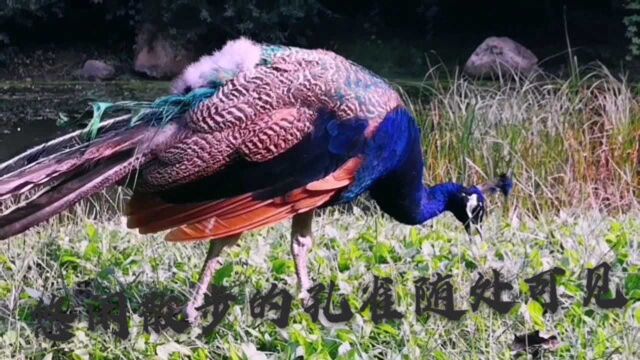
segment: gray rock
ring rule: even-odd
[[[527,75],[541,71],[537,66],[538,59],[532,52],[522,45],[507,37],[489,37],[475,50],[464,66],[464,72],[473,76],[508,76],[516,74]]]
[[[78,75],[84,78],[91,80],[106,80],[113,79],[116,74],[115,68],[101,60],[87,60],[84,65],[82,69],[78,73]]]
[[[179,74],[192,60],[193,56],[175,43],[168,40],[160,34],[155,33],[151,27],[143,27],[139,32],[137,36],[136,47],[136,52],[134,62],[134,70],[138,72],[143,73],[150,77],[162,79],[171,78]]]

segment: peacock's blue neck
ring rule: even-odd
[[[454,183],[444,183],[427,188],[423,183],[423,172],[424,166],[420,132],[413,118],[404,108],[392,112],[387,116],[374,136],[365,154],[367,164],[363,169],[363,173],[372,179],[371,173],[375,172],[378,176],[371,181],[370,194],[382,210],[400,222],[413,225],[422,223],[450,209],[452,202],[464,189],[462,185]],[[373,167],[375,171],[369,170]]]
[[[455,183],[444,183],[429,187],[423,186],[421,190],[420,203],[414,205],[418,215],[413,224],[419,224],[424,222],[439,215],[445,211],[450,210],[449,206],[453,198],[457,197],[462,192],[464,188],[462,185]]]
[[[371,195],[383,211],[402,223],[413,225],[421,224],[449,210],[453,199],[463,191],[464,187],[456,183],[444,183],[429,187],[422,184],[422,177],[413,177],[411,172],[398,171],[382,178],[374,185],[370,192]]]

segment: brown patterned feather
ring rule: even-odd
[[[342,119],[357,117],[368,119],[371,125],[367,131],[372,132],[385,114],[402,102],[399,96],[385,81],[361,67],[329,51],[288,48],[283,53],[272,58],[269,66],[258,66],[239,73],[225,84],[216,95],[200,104],[190,112],[184,122],[187,132],[183,140],[159,154],[157,160],[143,168],[143,182],[140,186],[141,190],[153,191],[168,188],[214,174],[239,157],[254,161],[266,161],[284,152],[297,143],[312,130],[314,118],[320,109],[334,110]]]

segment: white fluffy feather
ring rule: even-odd
[[[227,78],[219,79],[220,76],[234,76],[238,73],[252,69],[257,65],[261,57],[261,49],[260,45],[246,38],[242,37],[228,42],[219,50],[210,55],[203,56],[197,61],[189,65],[178,78],[175,79],[172,86],[172,90],[174,94],[181,94],[199,88],[206,87],[209,82],[216,79],[221,80],[228,80]]]

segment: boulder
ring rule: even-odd
[[[190,53],[160,34],[155,33],[153,29],[146,27],[139,31],[136,42],[136,52],[134,62],[134,70],[153,78],[164,79],[171,78],[179,74],[191,61],[193,57]]]
[[[101,60],[87,60],[84,64],[82,68],[78,73],[79,76],[91,80],[106,80],[113,79],[116,74],[115,68]]]
[[[507,37],[489,37],[474,51],[464,66],[464,72],[473,76],[498,76],[501,72],[503,77],[515,74],[529,75],[540,70],[537,66],[538,59],[530,50],[513,40]]]

